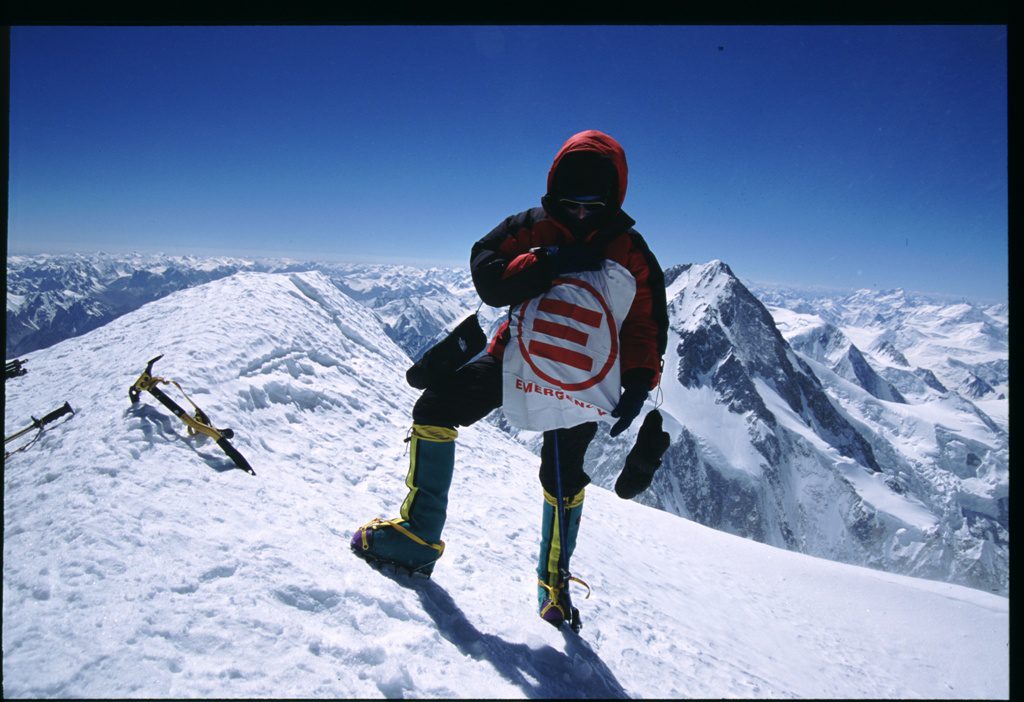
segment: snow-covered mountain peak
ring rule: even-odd
[[[880,325],[876,311],[866,318],[872,295],[864,290],[834,305],[812,305],[788,291],[773,298],[787,306],[768,309],[724,265],[711,264],[672,267],[667,274],[671,329],[661,408],[675,440],[651,489],[639,498],[647,503],[762,541],[857,562],[887,563],[884,567],[919,573],[945,571],[958,580],[1001,591],[1007,585],[1006,435],[979,408],[945,390],[934,374],[923,368],[874,366],[885,351],[895,361],[901,360],[898,346],[909,334],[870,334],[862,327],[844,325],[845,314]],[[883,294],[896,327],[926,337],[913,320],[922,305],[900,290]],[[611,485],[621,456],[612,446],[602,446],[601,484]],[[944,490],[951,478],[963,482],[955,497]],[[867,355],[852,338],[873,343]]]
[[[673,331],[680,337],[678,379],[686,388],[710,383],[735,412],[755,411],[762,419],[771,422],[770,413],[764,412],[752,384],[755,378],[765,381],[799,414],[822,403],[800,400],[806,392],[815,392],[816,379],[801,368],[767,309],[723,263],[715,261],[708,264],[691,266],[679,274],[668,288],[670,316]]]
[[[672,318],[679,321],[687,328],[700,324],[704,315],[720,306],[722,299],[732,294],[732,286],[738,282],[731,270],[726,264],[717,259],[703,264],[685,264],[671,267],[665,272],[666,282],[666,295],[672,308]]]
[[[1003,591],[1007,581],[1008,321],[1005,305],[975,305],[902,291],[840,291],[786,287],[746,288],[720,260],[667,268],[672,333],[660,390],[656,394],[673,440],[663,476],[641,500],[724,530],[814,554]],[[403,266],[142,255],[11,256],[8,262],[7,350],[18,355],[97,328],[153,300],[240,272],[321,272],[346,299],[367,309],[375,337],[390,339],[412,359],[480,304],[466,268],[430,269]],[[611,487],[629,447],[627,438],[619,442],[595,442],[595,478]],[[807,503],[846,504],[843,525],[830,523],[837,511],[808,511]],[[493,331],[505,311],[483,306],[479,315],[485,330]],[[881,473],[858,457],[856,433],[870,445]],[[299,374],[317,364],[289,357],[283,367]],[[170,352],[157,368],[175,371],[176,355]],[[905,520],[913,527],[896,539],[895,534]],[[882,484],[855,483],[862,474]],[[390,363],[399,391],[408,392]],[[521,436],[527,447],[537,448],[531,437]],[[503,427],[499,411],[490,420]]]
[[[7,381],[5,432],[67,400],[76,411],[5,461],[3,656],[4,694],[10,697],[468,697],[963,697],[1008,696],[1008,600],[989,593],[821,560],[741,539],[591,487],[572,569],[595,589],[592,598],[579,600],[585,622],[581,638],[554,630],[536,616],[536,565],[542,497],[536,478],[537,457],[485,421],[459,432],[444,555],[429,582],[377,574],[347,551],[352,529],[375,516],[394,516],[405,492],[406,435],[416,394],[403,383],[409,358],[387,337],[378,315],[339,290],[327,274],[249,272],[168,294],[91,331],[27,355],[28,374]],[[233,443],[254,465],[255,477],[236,469],[209,439],[189,436],[184,425],[148,395],[132,406],[126,392],[150,358],[161,353],[155,372],[178,383],[218,426],[234,428]],[[187,407],[176,387],[163,388]],[[672,449],[677,461],[691,446]]]

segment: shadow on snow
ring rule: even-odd
[[[379,573],[400,585],[416,592],[426,613],[433,619],[440,634],[464,654],[476,660],[486,660],[507,680],[521,688],[527,698],[577,698],[624,699],[630,697],[610,670],[587,643],[576,634],[563,629],[566,644],[564,652],[549,646],[534,648],[522,643],[511,643],[498,636],[482,632],[472,624],[445,589],[430,579],[409,577],[405,574],[375,568]]]
[[[218,472],[225,472],[239,469],[232,460],[222,454],[215,454],[200,450],[200,446],[214,443],[204,435],[192,436],[179,434],[176,429],[185,425],[171,415],[152,406],[139,403],[134,405],[124,411],[124,417],[138,419],[138,425],[134,428],[140,430],[151,445],[160,441],[169,443],[182,441],[189,445],[195,452],[209,467]]]

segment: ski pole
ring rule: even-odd
[[[565,603],[570,619],[570,626],[574,632],[579,632],[582,626],[578,611],[572,604],[569,590],[571,578],[567,565],[566,549],[567,545],[565,510],[560,467],[560,452],[558,440],[558,429],[552,431],[555,462],[557,513],[560,546],[559,557],[559,576],[561,587],[560,589],[564,589]]]
[[[44,426],[69,413],[73,414],[74,412],[67,400],[63,406],[49,413],[39,420],[31,416],[32,421],[31,425],[5,438],[5,444],[25,434],[34,429],[42,430]]]

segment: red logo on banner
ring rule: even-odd
[[[528,305],[522,305],[519,314],[518,345],[523,357],[531,369],[542,379],[567,391],[584,390],[600,383],[607,375],[616,361],[618,348],[618,338],[611,312],[605,300],[597,290],[585,281],[569,278],[561,278],[554,281],[552,289],[559,285],[571,285],[586,291],[594,302],[593,309],[555,298],[543,297],[537,305],[537,313],[545,313],[549,318],[543,319],[533,315],[531,331],[549,336],[569,344],[556,344],[532,339],[527,346],[521,333],[526,324],[525,316]],[[534,361],[534,357],[548,360],[556,364],[590,373],[597,367],[597,372],[581,382],[569,383],[542,371]],[[611,345],[607,358],[594,358],[589,352],[588,345],[593,333],[601,333],[601,327],[606,325]],[[556,321],[550,317],[563,318],[566,322]]]

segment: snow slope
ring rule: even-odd
[[[430,581],[381,575],[348,552],[352,529],[374,516],[393,515],[404,495],[405,437],[415,393],[403,383],[408,359],[383,331],[380,319],[317,273],[241,273],[162,298],[82,336],[29,354],[29,373],[6,384],[5,435],[68,400],[77,412],[4,461],[3,689],[5,697],[703,697],[1008,698],[1008,599],[990,593],[830,562],[748,541],[590,488],[573,571],[595,589],[590,600],[579,600],[585,624],[580,637],[553,629],[536,617],[534,568],[541,506],[535,456],[486,421],[460,431],[444,556]],[[235,468],[207,438],[188,438],[183,424],[147,395],[133,408],[126,391],[151,358],[161,353],[154,372],[177,381],[217,424],[235,429],[234,443],[254,466],[255,478]]]

